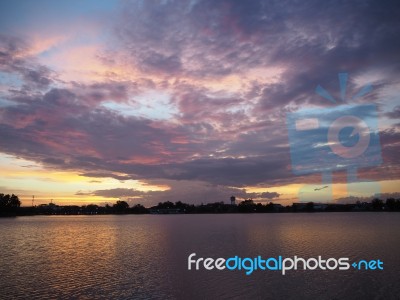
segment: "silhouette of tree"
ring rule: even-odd
[[[5,195],[6,194],[0,194],[0,214],[6,215],[9,214],[15,214],[20,206],[21,203],[18,197],[19,196],[17,196],[13,194],[10,196],[9,194]]]
[[[273,212],[274,210],[274,204],[271,202],[269,202],[269,203],[265,205],[265,211],[269,212]]]
[[[129,204],[125,201],[120,200],[116,202],[117,203],[113,205],[113,207],[116,213],[127,213],[129,208]]]
[[[98,209],[99,209],[98,205],[92,204],[87,205],[86,207],[82,207],[85,214],[96,214],[98,213]]]
[[[385,205],[387,210],[390,211],[399,211],[400,209],[400,199],[388,198]]]
[[[167,202],[161,202],[155,207],[158,209],[170,209],[175,208],[174,203],[173,203],[169,201],[165,201]]]
[[[247,199],[249,200],[245,200],[239,203],[238,207],[238,211],[242,213],[247,213],[256,212],[257,207],[253,200],[251,199]]]
[[[379,199],[375,198],[376,199],[373,199],[371,203],[372,205],[372,209],[376,211],[381,211],[383,208],[383,201]]]
[[[148,211],[144,206],[140,204],[138,204],[134,205],[131,209],[131,212],[135,214],[144,214],[148,213]]]

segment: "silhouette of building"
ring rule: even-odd
[[[235,196],[232,196],[230,197],[231,205],[236,205],[236,200]]]

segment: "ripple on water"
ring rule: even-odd
[[[69,299],[73,298],[86,299],[209,299],[246,298],[261,299],[276,298],[297,299],[301,295],[305,298],[359,298],[370,299],[372,294],[378,298],[389,299],[400,293],[400,285],[396,285],[400,262],[396,249],[400,249],[400,219],[397,214],[329,213],[323,214],[196,215],[148,216],[42,216],[0,219],[1,246],[0,267],[0,299]],[[322,257],[381,258],[387,265],[384,272],[361,272],[295,271],[283,276],[278,272],[258,271],[247,277],[244,272],[220,271],[187,271],[187,256],[194,252],[203,257],[256,256],[282,256]]]

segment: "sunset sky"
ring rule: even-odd
[[[104,1],[4,1],[0,1],[0,193],[16,193],[27,207],[35,194],[35,205],[43,203],[69,204],[112,203],[119,199],[150,206],[161,201],[182,201],[195,204],[228,200],[232,194],[239,199],[252,198],[256,201],[290,204],[298,200],[302,184],[315,186],[313,202],[323,191],[320,173],[293,175],[286,119],[287,114],[309,108],[320,110],[337,107],[342,102],[333,103],[315,93],[317,86],[321,86],[335,99],[341,99],[338,73],[348,73],[346,102],[355,105],[373,103],[377,105],[382,164],[358,169],[358,177],[378,182],[384,196],[398,196],[400,191],[400,22],[398,1]],[[365,187],[359,190],[346,185],[345,170],[333,173],[333,192],[338,202],[372,196]],[[352,96],[369,83],[373,90],[353,101]]]

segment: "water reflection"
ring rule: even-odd
[[[164,299],[245,298],[280,298],[295,299],[300,294],[307,298],[314,298],[327,293],[333,298],[367,298],[372,294],[387,299],[400,292],[400,288],[396,285],[400,262],[396,249],[400,247],[400,233],[397,229],[400,224],[397,214],[357,213],[327,213],[319,214],[205,215],[143,216],[40,216],[9,219],[0,219],[0,231],[2,235],[0,245],[3,254],[0,258],[0,284],[1,298],[26,299],[28,294],[30,299],[56,298],[61,299],[75,298]],[[385,270],[381,272],[350,272],[303,271],[291,272],[283,277],[277,272],[256,272],[247,277],[244,272],[220,271],[201,271],[191,272],[187,271],[187,256],[194,252],[203,257],[256,256],[293,256],[314,257],[320,255],[326,257],[379,258],[385,261]]]

